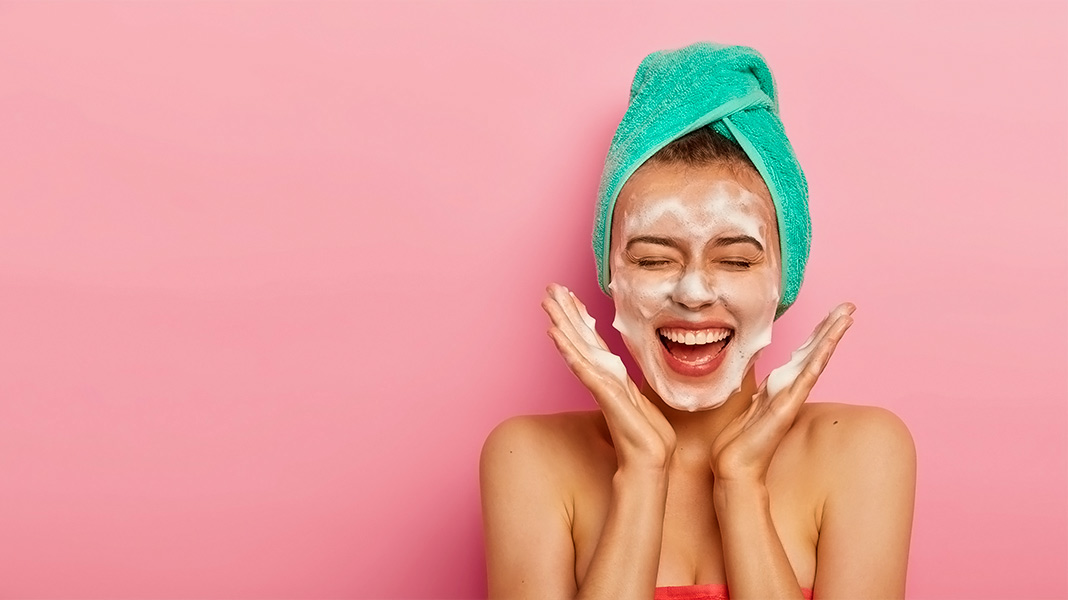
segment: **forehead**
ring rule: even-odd
[[[758,175],[739,174],[725,165],[694,166],[671,164],[647,164],[634,173],[621,190],[613,211],[612,240],[614,247],[617,236],[637,229],[705,224],[716,224],[726,226],[750,223],[767,233],[761,237],[777,237],[777,225],[774,207],[766,187]]]

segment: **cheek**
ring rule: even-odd
[[[669,277],[660,277],[647,273],[636,273],[625,268],[617,270],[618,276],[614,277],[609,287],[612,293],[617,313],[629,319],[639,318],[649,320],[662,310],[670,301],[670,297],[674,283]]]
[[[779,283],[774,269],[769,269],[759,277],[752,276],[748,277],[724,278],[718,284],[720,296],[726,306],[740,318],[760,318],[768,312],[768,308],[777,306],[779,298]]]

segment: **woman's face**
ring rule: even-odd
[[[616,311],[614,324],[650,385],[669,406],[686,412],[717,407],[741,387],[744,374],[751,368],[760,350],[770,343],[772,323],[780,297],[780,253],[774,207],[759,174],[737,176],[723,165],[693,167],[684,165],[651,163],[642,166],[623,186],[614,210],[610,249],[611,291]]]

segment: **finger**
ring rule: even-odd
[[[594,332],[588,329],[584,335],[579,328],[585,327],[584,321],[577,324],[565,313],[559,301],[566,300],[569,296],[560,292],[565,289],[561,286],[550,287],[551,295],[543,300],[542,306],[550,316],[559,335],[568,340],[568,347],[584,359],[587,370],[592,373],[610,378],[623,393],[629,397],[627,384],[631,380],[625,366],[621,359],[606,347],[590,342]],[[592,384],[590,380],[583,380],[589,388]]]
[[[618,381],[614,382],[605,376],[603,371],[597,368],[596,364],[583,355],[575,345],[558,328],[554,327],[549,329],[548,334],[553,341],[568,367],[579,380],[591,393],[597,403],[610,419],[619,419],[627,394],[621,392],[623,383]],[[631,381],[626,377],[627,382]]]
[[[590,329],[595,337],[597,342],[604,348],[608,348],[607,344],[599,334],[596,329],[596,321],[590,314],[585,304],[581,302],[573,292],[569,292],[578,310],[584,321]]]
[[[579,331],[574,320],[569,316],[561,305],[559,295],[553,285],[547,289],[548,295],[542,302],[542,307],[549,316],[553,324],[569,339],[576,349],[586,349],[587,359],[590,343]]]
[[[554,285],[550,287],[550,293],[559,305],[564,313],[571,323],[571,327],[587,345],[594,347],[598,347],[599,343],[591,325],[592,316],[588,322],[580,312],[575,303],[575,297],[566,287],[558,285]]]
[[[766,379],[758,389],[751,400],[750,404],[742,415],[742,420],[746,422],[752,421],[758,414],[762,412],[768,402],[768,398],[766,392]]]
[[[820,322],[806,341],[801,348],[809,347],[815,341],[823,337],[837,319],[844,314],[852,314],[856,306],[849,302],[840,304],[830,311],[826,317]]]
[[[549,329],[548,333],[568,367],[587,388],[597,388],[602,384],[600,377],[595,373],[590,360],[584,355],[567,335],[562,332],[560,328],[554,326]]]
[[[821,339],[819,339],[815,345],[813,350],[805,364],[806,367],[814,362],[818,362],[822,360],[825,364],[837,344],[854,321],[853,317],[849,314],[841,314],[829,327]]]
[[[597,332],[597,321],[586,308],[573,291],[564,288],[568,295],[562,298],[561,304],[569,317],[576,320],[575,327],[579,332],[584,340],[593,347],[608,350],[608,346]]]
[[[815,385],[816,382],[826,367],[838,344],[853,322],[852,315],[844,314],[833,323],[830,329],[818,345],[814,348],[800,373],[791,386],[791,392],[795,392],[805,398]]]
[[[792,355],[792,359],[806,360],[814,348],[819,345],[821,341],[827,334],[830,329],[839,318],[844,315],[851,315],[855,310],[855,305],[847,302],[838,305],[823,319],[803,345],[798,348]]]
[[[788,363],[772,371],[768,377],[768,388],[773,397],[773,402],[777,408],[787,412],[799,410],[801,404],[805,401],[815,382],[829,358],[829,354],[820,354],[826,351],[828,342],[833,335],[833,342],[830,347],[831,352],[844,332],[841,328],[844,321],[852,322],[851,314],[856,307],[847,303],[837,307],[827,318],[837,315],[835,320],[819,328],[814,334],[814,339],[793,353]],[[819,358],[813,367],[814,356],[818,354]],[[811,369],[806,377],[806,369]]]
[[[820,338],[825,331],[830,321],[831,314],[829,313],[817,324],[810,335],[798,348],[791,352],[790,363],[798,363],[804,361],[811,350],[813,343]]]

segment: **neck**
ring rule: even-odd
[[[643,382],[641,389],[642,393],[659,408],[676,433],[677,442],[675,455],[673,459],[673,467],[686,469],[693,468],[708,469],[711,445],[722,430],[736,417],[748,408],[757,389],[754,369],[750,368],[744,376],[740,389],[728,397],[725,402],[714,408],[691,412],[677,410],[666,404],[647,382]]]

